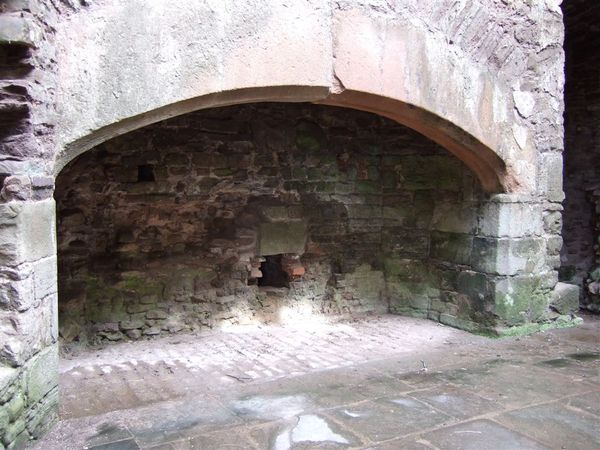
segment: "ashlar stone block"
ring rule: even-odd
[[[481,212],[479,220],[479,234],[484,236],[493,237],[519,237],[537,235],[543,234],[542,207],[539,203],[519,202],[489,202],[481,205]]]
[[[55,205],[53,198],[42,201],[17,203],[13,202],[0,205],[0,265],[14,266],[26,262],[34,262],[46,257],[54,256],[56,252]]]
[[[26,378],[26,384],[28,404],[33,405],[39,401],[58,385],[58,345],[53,345],[44,349],[29,362]]]
[[[307,227],[305,222],[296,221],[294,222],[270,223],[261,223],[260,228],[259,254],[264,256],[268,255],[285,254],[303,254],[305,248],[307,236]]]
[[[507,325],[511,326],[518,325],[541,319],[547,311],[549,300],[548,292],[543,286],[544,282],[541,276],[534,275],[527,275],[523,276],[509,277],[497,280],[494,284],[495,308],[494,312],[499,319]]]
[[[544,238],[529,237],[525,238],[495,238],[475,237],[473,241],[473,250],[471,260],[472,267],[476,270],[492,274],[505,275],[514,275],[522,273],[541,273],[546,267],[546,248]]]

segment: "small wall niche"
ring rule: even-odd
[[[137,181],[140,182],[155,182],[154,166],[150,164],[145,164],[143,165],[139,165],[138,168],[138,174]]]
[[[288,275],[282,265],[282,254],[274,255],[265,256],[265,261],[261,263],[260,269],[262,273],[262,277],[258,279],[258,286],[263,287],[289,287]]]

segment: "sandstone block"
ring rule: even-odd
[[[43,350],[28,363],[28,370],[26,374],[26,380],[28,404],[32,405],[36,403],[49,393],[50,391],[58,386],[58,349],[55,344]]]
[[[532,237],[522,238],[499,238],[501,239],[491,238],[475,237],[473,241],[473,250],[471,260],[471,265],[475,270],[502,275],[515,275],[519,273],[537,273],[543,270],[546,265],[546,249],[544,239]]]
[[[53,198],[38,202],[9,203],[0,205],[0,263],[12,266],[27,262],[33,262],[49,256],[54,256],[56,251],[55,222],[55,206]]]
[[[23,17],[15,15],[2,15],[0,18],[0,42],[7,44],[19,44],[33,47],[38,36],[31,22]]]
[[[561,282],[558,282],[552,292],[550,300],[550,307],[561,314],[573,314],[579,310],[579,295],[580,291],[578,286]]]
[[[146,314],[146,318],[149,319],[155,319],[160,320],[169,318],[168,317],[168,312],[164,310],[156,309],[155,309],[148,311]]]
[[[295,222],[271,223],[264,223],[260,224],[259,254],[264,256],[289,253],[294,254],[303,254],[305,248],[307,236],[307,225],[303,222],[297,221]]]
[[[536,203],[522,202],[487,202],[482,207],[479,224],[479,234],[491,237],[519,237],[535,235],[539,235],[543,233],[542,212],[542,206]]]

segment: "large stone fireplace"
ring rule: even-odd
[[[0,107],[3,113],[0,147],[0,412],[12,411],[0,419],[0,447],[17,448],[44,433],[56,417],[59,333],[66,342],[89,343],[139,339],[197,329],[253,323],[300,321],[385,312],[428,318],[472,331],[499,334],[529,332],[540,328],[573,325],[579,288],[559,282],[562,205],[563,23],[559,2],[431,2],[335,1],[112,1],[23,0],[3,3],[0,13]]]
[[[458,159],[425,137],[390,120],[368,113],[342,108],[306,104],[264,103],[213,109],[180,116],[108,141],[73,161],[58,177],[56,191],[58,215],[60,335],[67,341],[96,339],[121,340],[214,326],[306,319],[313,316],[333,316],[390,312],[415,315],[474,330],[495,325],[495,312],[488,281],[472,261],[486,246],[479,237],[481,208],[486,198],[476,178]],[[519,321],[517,310],[509,319]]]

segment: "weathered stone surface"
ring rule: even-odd
[[[423,26],[428,17],[444,14],[447,5],[442,3],[433,10],[403,3],[378,9],[376,14],[359,3],[324,5],[311,1],[289,8],[276,3],[232,6],[206,10],[204,3],[182,9],[175,3],[165,8],[146,3],[147,15],[159,18],[149,32],[142,23],[132,22],[136,12],[129,12],[127,5],[114,4],[72,15],[57,28],[59,42],[86,41],[86,57],[82,58],[77,49],[66,45],[60,49],[60,71],[71,75],[61,78],[59,93],[79,99],[65,107],[60,116],[60,149],[80,139],[91,130],[103,129],[103,135],[87,141],[87,145],[169,116],[200,107],[242,100],[234,98],[244,93],[244,102],[273,100],[275,96],[299,100],[323,100],[344,105],[356,101],[351,95],[367,92],[422,108],[449,120],[443,128],[422,121],[422,133],[452,133],[448,125],[456,124],[502,156],[514,159],[508,165],[521,185],[529,189],[535,177],[523,171],[524,166],[532,173],[537,168],[531,157],[532,141],[522,145],[522,154],[513,152],[512,128],[521,127],[530,141],[538,139],[548,146],[540,131],[559,118],[561,69],[560,60],[561,17],[541,3],[517,7],[510,21],[505,17],[503,4],[465,10],[460,22],[449,21],[431,28]],[[153,42],[165,33],[161,29],[212,48],[203,58],[185,46],[174,46],[166,61],[143,59]],[[127,40],[139,43],[135,61],[124,61],[116,52],[107,52],[106,48],[115,45],[114,36],[128,36]],[[479,35],[475,11],[484,11],[492,45],[474,45],[469,37]],[[192,16],[212,17],[207,23],[218,23],[222,17],[239,17],[243,20],[216,33],[215,28],[198,27]],[[534,43],[503,33],[509,28],[544,29],[544,39]],[[554,86],[542,92],[532,91],[508,80],[518,80],[524,72],[529,79],[544,79],[544,84]],[[165,89],[132,96],[157,83],[157,73],[170,82]],[[80,35],[89,21],[106,24],[102,33]],[[538,55],[556,40],[556,57],[546,58]],[[431,95],[431,79],[445,86],[444,95]],[[102,66],[91,63],[95,54],[110,54]],[[122,67],[149,68],[127,77]],[[208,100],[201,96],[213,94],[218,87],[219,92],[237,92]],[[265,86],[299,86],[281,92],[269,91]],[[83,105],[97,104],[94,117],[89,118]],[[184,82],[202,73],[204,84]],[[292,17],[304,17],[301,25],[289,26]],[[240,27],[246,30],[233,35],[235,40],[223,37]],[[408,49],[402,42],[422,42],[421,46]],[[285,61],[291,62],[293,54],[293,70],[281,70]],[[122,119],[140,117],[140,123],[128,123]],[[471,143],[454,134],[454,142]],[[536,63],[533,68],[524,64],[529,58]],[[97,80],[91,90],[88,85],[88,79]],[[252,71],[239,71],[238,67],[253,67]],[[505,48],[515,48],[514,53],[504,54]],[[186,64],[168,64],[173,58]],[[415,112],[407,108],[404,114],[411,116]],[[264,24],[257,17],[270,17]],[[140,34],[145,36],[144,40],[135,39]],[[175,65],[180,72],[174,76]]]
[[[473,245],[473,235],[459,233],[433,232],[431,238],[430,254],[431,258],[452,262],[452,263],[468,265],[471,261],[471,256]]]
[[[13,366],[21,366],[33,355],[55,341],[57,336],[57,322],[56,297],[50,296],[38,306],[16,314],[0,309],[0,341],[2,345],[0,349],[0,358]]]
[[[498,280],[495,284],[495,314],[505,323],[511,326],[539,320],[546,313],[550,299],[547,291],[542,286],[542,281],[540,277],[536,276],[516,276]]]
[[[2,14],[4,15],[0,15],[0,42],[4,44],[18,44],[30,46],[34,46],[37,39],[39,38],[37,33],[32,27],[32,22],[25,17],[21,17],[14,15]]]
[[[31,202],[0,204],[0,261],[8,265],[15,265],[25,262],[33,262],[46,257],[54,256],[56,251],[55,206],[53,198],[38,202]]]
[[[58,386],[58,347],[54,345],[43,350],[30,361],[26,377],[27,395],[29,405],[33,405],[47,395],[50,391]]]
[[[542,213],[542,207],[540,204],[527,201],[528,199],[515,196],[496,196],[495,201],[486,202],[482,207],[479,226],[479,231],[481,235],[492,237],[521,237],[535,235],[539,235],[543,233]]]
[[[579,308],[579,299],[580,291],[578,286],[560,282],[555,286],[550,299],[550,307],[561,314],[573,314],[577,312]]]
[[[259,254],[263,256],[289,253],[292,254],[304,254],[307,234],[306,225],[304,222],[288,222],[286,223],[264,223],[260,225],[259,238]]]
[[[26,424],[28,432],[28,435],[35,439],[39,439],[44,434],[58,421],[58,388],[55,388],[48,393],[42,400],[28,411],[26,417]]]
[[[107,160],[78,179],[91,194],[110,193],[96,203],[75,196],[76,208],[67,208],[62,226],[74,232],[63,243],[69,257],[62,262],[68,285],[70,317],[73,338],[90,324],[144,322],[138,331],[153,332],[168,326],[162,317],[146,318],[149,311],[168,309],[178,321],[174,327],[213,326],[216,320],[234,322],[250,316],[266,301],[251,277],[253,257],[271,252],[304,254],[302,263],[292,273],[287,302],[303,301],[318,312],[368,312],[386,303],[382,282],[403,294],[403,306],[419,314],[468,327],[471,319],[484,322],[482,307],[461,280],[438,279],[438,271],[455,272],[468,265],[470,241],[481,254],[469,264],[488,282],[491,274],[543,274],[558,264],[555,238],[560,232],[560,212],[544,203],[561,201],[562,23],[556,2],[471,2],[457,14],[450,14],[447,2],[430,5],[403,2],[375,5],[359,2],[206,2],[109,2],[88,7],[88,3],[29,1],[9,2],[0,16],[0,35],[4,53],[0,105],[8,124],[0,139],[2,199],[0,218],[0,354],[4,362],[18,367],[57,338],[54,221],[51,172],[57,174],[74,157],[102,142]],[[375,112],[406,124],[444,146],[459,159],[451,159],[429,144],[383,133],[377,121],[358,118],[354,127],[309,116],[260,123],[251,113],[242,118],[209,117],[194,129],[190,122],[165,124],[172,134],[155,133],[152,145],[108,142],[110,138],[166,118],[203,108],[271,100],[321,102]],[[256,232],[259,217],[251,204],[268,198],[287,205],[289,218],[307,224],[301,251],[281,245],[256,253],[265,236]],[[544,230],[555,240],[546,247],[540,225],[523,213],[522,227],[505,224],[506,212],[498,212],[498,223],[488,224],[480,192],[510,191],[534,194],[547,213]],[[14,428],[10,438],[19,444],[37,431]],[[451,245],[437,233],[458,233],[466,246]],[[412,259],[419,269],[403,272],[393,261]],[[482,238],[512,238],[518,235],[520,242],[490,244]],[[529,321],[541,316],[541,302],[529,306]],[[481,185],[475,189],[459,158],[474,172]],[[136,44],[131,55],[118,50],[124,41]],[[85,279],[97,271],[109,276],[101,281]],[[103,330],[106,338],[121,338],[120,331]],[[118,146],[131,150],[123,159]],[[94,267],[83,268],[85,261],[94,260]],[[124,278],[133,269],[143,273]]]
[[[546,266],[546,252],[545,243],[542,238],[515,238],[511,239],[503,238],[498,239],[492,238],[484,238],[476,237],[473,242],[473,250],[471,263],[474,268],[483,272],[499,274],[500,275],[515,275],[521,273],[537,273],[543,270]]]

